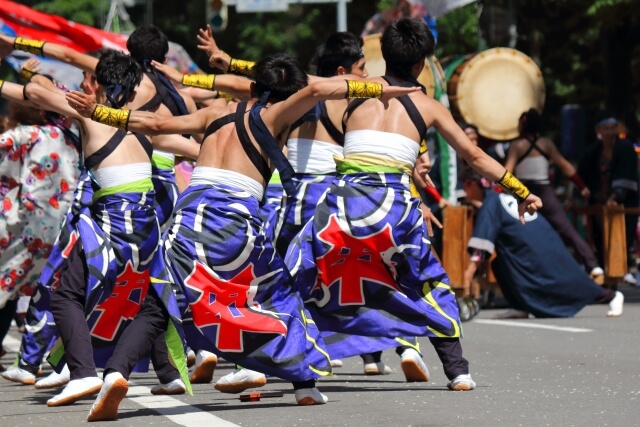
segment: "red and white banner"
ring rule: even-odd
[[[6,0],[1,0],[0,5],[0,17],[6,25],[12,28],[18,36],[48,41],[67,46],[84,53],[106,48],[126,50],[126,36],[108,32],[85,25],[69,21],[61,17],[40,12],[21,4]]]

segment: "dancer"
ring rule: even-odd
[[[540,200],[468,139],[444,106],[419,91],[385,104],[374,103],[367,100],[352,101],[347,110],[344,156],[337,164],[338,176],[316,209],[315,216],[297,237],[285,258],[297,286],[319,329],[360,335],[393,337],[404,335],[428,336],[442,362],[451,390],[471,390],[475,387],[460,342],[461,330],[456,301],[445,272],[431,253],[419,200],[410,196],[409,177],[419,153],[420,143],[427,127],[433,125],[465,159],[486,176],[518,194],[520,198],[520,217],[527,210],[534,211],[541,205]],[[377,79],[386,88],[388,84],[414,85],[427,57],[433,54],[434,40],[428,28],[420,21],[401,19],[389,27],[382,37],[382,52],[387,65],[386,77]]]

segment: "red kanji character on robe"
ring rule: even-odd
[[[216,347],[220,350],[226,352],[240,352],[244,351],[243,332],[286,335],[287,331],[287,326],[275,313],[262,310],[259,304],[252,301],[258,284],[267,277],[255,278],[252,263],[228,281],[221,279],[210,269],[201,263],[194,261],[194,270],[185,281],[186,286],[191,289],[196,297],[195,301],[190,304],[194,324],[202,331],[207,326],[218,325],[216,335]]]
[[[327,252],[316,260],[318,271],[318,278],[312,292],[323,287],[329,288],[335,285],[339,288],[339,305],[365,305],[365,300],[363,288],[365,281],[370,281],[400,291],[395,279],[395,264],[391,260],[391,256],[399,251],[396,246],[391,233],[391,228],[388,224],[380,231],[369,236],[359,237],[353,236],[349,231],[342,227],[336,215],[332,213],[328,225],[318,233],[318,238],[328,246]]]

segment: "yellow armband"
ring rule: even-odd
[[[507,190],[513,194],[518,200],[520,202],[524,200],[529,196],[530,190],[519,180],[508,171],[505,171],[505,173],[498,183],[501,187]]]
[[[91,115],[91,120],[122,130],[126,132],[130,115],[130,110],[117,109],[98,104]]]
[[[230,61],[229,72],[233,72],[239,74],[247,76],[251,76],[253,67],[255,66],[255,62],[236,59],[232,58]]]
[[[4,80],[1,80],[0,78],[0,94],[1,96],[3,86],[4,84]]]
[[[34,76],[38,74],[37,72],[32,70],[25,67],[22,67],[19,73],[21,79],[25,82],[30,82],[33,77]]]
[[[183,76],[182,80],[182,84],[185,86],[193,87],[202,89],[213,90],[215,82],[215,75],[211,74],[207,75],[203,74],[189,74]]]
[[[346,98],[381,98],[382,94],[383,86],[381,83],[350,80],[346,80],[348,89],[347,91]]]
[[[46,42],[44,41],[24,38],[20,37],[16,37],[13,45],[14,49],[15,49],[31,53],[39,56],[43,56],[43,47]]]

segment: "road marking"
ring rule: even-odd
[[[136,385],[134,381],[130,381],[130,386],[128,392],[127,399],[156,412],[177,424],[186,427],[200,427],[203,425],[214,427],[240,427],[210,413],[171,397],[163,395],[151,395],[150,388]],[[21,341],[7,334],[4,340],[3,345],[8,351],[17,353],[20,348]]]
[[[479,319],[474,319],[473,323],[496,325],[510,326],[528,328],[543,329],[560,331],[565,332],[582,333],[589,332],[594,331],[590,329],[571,327],[565,327],[552,325],[533,323],[517,321],[499,320]]]
[[[135,383],[129,382],[134,386],[129,388],[127,399],[147,408],[155,411],[177,424],[187,427],[200,427],[204,425],[215,427],[237,427],[239,426],[202,410],[198,408],[187,404],[169,396],[157,395],[152,395],[149,387],[139,386],[135,386]]]

